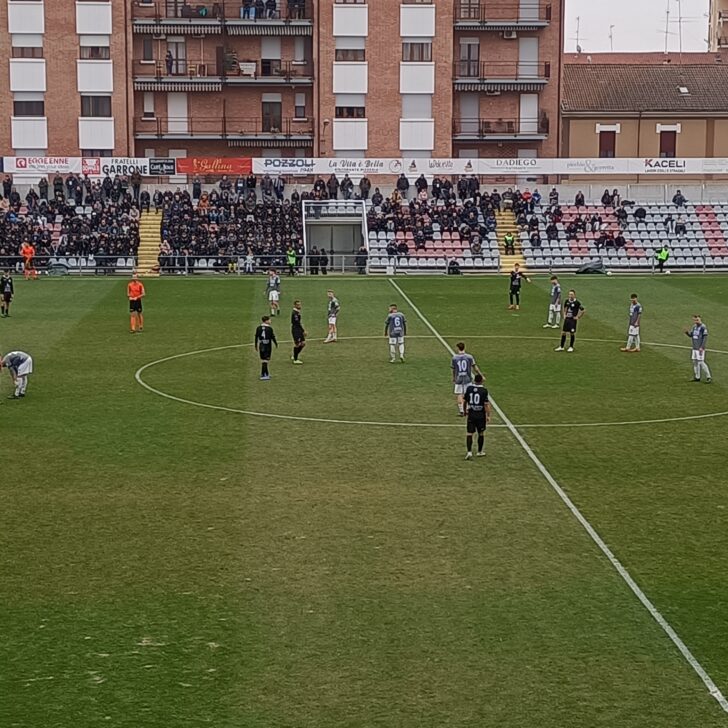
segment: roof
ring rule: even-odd
[[[590,64],[564,64],[563,69],[562,108],[563,113],[612,112],[728,113],[728,65],[712,64],[678,65]],[[687,87],[689,94],[680,93],[679,87]]]

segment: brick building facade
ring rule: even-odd
[[[162,156],[523,157],[556,155],[558,147],[558,107],[563,37],[563,0],[296,0],[264,0],[262,18],[254,0],[8,0],[0,5],[0,41],[8,50],[9,73],[0,77],[0,149],[6,155]]]

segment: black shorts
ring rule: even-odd
[[[476,432],[481,433],[486,430],[486,420],[485,415],[481,415],[475,416],[468,415],[466,426],[467,426],[467,433],[472,434]]]
[[[268,345],[264,346],[262,344],[259,348],[259,353],[260,359],[264,361],[268,361],[271,359],[272,351],[272,346]]]
[[[305,334],[303,330],[292,330],[292,338],[295,344],[297,345],[301,344],[305,342]]]
[[[12,294],[8,291],[3,293],[3,301],[6,303],[10,303],[12,299]]]
[[[575,333],[577,328],[577,320],[574,318],[565,318],[563,324],[563,332],[568,333]]]
[[[142,313],[142,303],[141,299],[137,300],[129,300],[129,309],[130,313]]]

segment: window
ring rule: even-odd
[[[43,58],[43,47],[12,47],[12,58]]]
[[[404,42],[402,45],[402,62],[432,62],[432,41],[425,42]]]
[[[280,133],[282,128],[282,103],[279,101],[262,101],[262,131],[266,133]]]
[[[152,38],[145,37],[142,41],[142,61],[149,62],[154,62],[154,43]]]
[[[296,93],[295,95],[294,118],[299,119],[306,119],[306,93]]]
[[[599,158],[614,158],[616,149],[616,131],[599,131]]]
[[[113,150],[109,149],[85,149],[81,151],[82,157],[109,157],[113,156]]]
[[[677,131],[660,131],[660,147],[659,156],[662,158],[672,158],[676,157],[676,149]]]
[[[143,96],[143,119],[151,119],[155,118],[155,105],[154,92],[145,92]]]
[[[335,61],[340,62],[364,62],[366,59],[364,49],[337,49],[335,51]]]
[[[402,119],[432,119],[432,96],[428,94],[401,94],[402,108]]]
[[[365,107],[361,106],[335,106],[335,118],[340,119],[362,119],[366,118],[366,114]]]
[[[81,117],[112,117],[111,96],[81,96]]]
[[[15,100],[13,106],[13,115],[16,117],[41,117],[45,116],[44,100]]]
[[[110,48],[107,46],[81,46],[80,51],[80,58],[86,60],[106,60],[110,59]]]

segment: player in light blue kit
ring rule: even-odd
[[[640,352],[640,347],[641,343],[640,336],[640,326],[643,309],[638,300],[637,294],[633,293],[630,297],[629,319],[628,338],[626,346],[619,349],[623,352],[634,353]]]
[[[394,363],[396,359],[397,349],[398,347],[400,361],[404,363],[405,357],[406,317],[399,311],[396,303],[389,306],[389,313],[385,322],[384,336],[389,338],[390,363]]]
[[[693,382],[701,382],[701,373],[705,374],[706,379],[706,383],[712,383],[712,378],[710,370],[705,362],[705,353],[707,345],[708,335],[708,330],[702,320],[700,315],[693,315],[693,328],[684,330],[686,335],[691,338],[692,346],[692,360],[694,372]]]
[[[454,390],[456,397],[459,415],[465,416],[464,399],[465,390],[471,383],[472,385],[474,373],[481,374],[473,356],[465,352],[465,345],[462,341],[456,344],[456,351],[451,361]]]
[[[558,328],[560,323],[562,303],[562,294],[559,282],[557,276],[551,276],[550,280],[551,284],[550,300],[547,321],[542,328]]]
[[[25,352],[21,351],[12,351],[0,357],[0,370],[4,368],[8,370],[12,378],[15,390],[13,394],[9,396],[9,399],[20,399],[25,397],[28,382],[28,378],[33,372],[33,360],[31,356]]]

